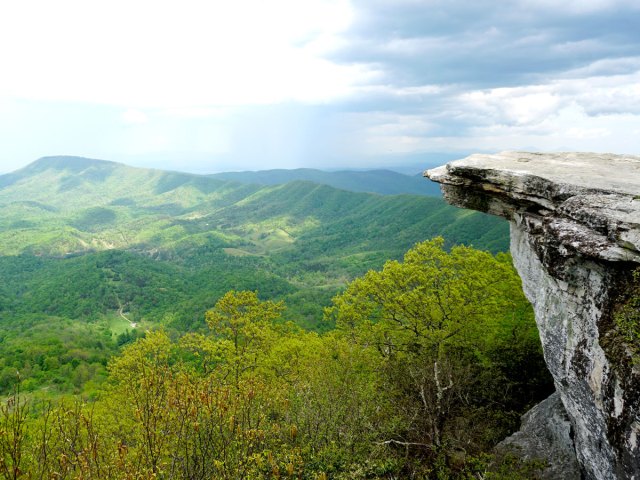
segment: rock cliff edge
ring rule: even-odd
[[[640,267],[640,157],[603,154],[579,153],[540,154],[519,152],[504,152],[496,155],[474,155],[424,173],[431,179],[441,183],[445,199],[455,205],[506,217],[511,222],[511,248],[513,259],[522,279],[524,291],[533,305],[547,363],[562,402],[570,420],[577,458],[586,479],[640,479],[640,362],[616,327],[615,312],[634,286],[633,271]]]

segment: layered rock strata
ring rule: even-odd
[[[424,173],[431,179],[441,183],[445,199],[455,205],[506,217],[511,223],[511,248],[513,259],[522,279],[525,293],[533,304],[546,361],[571,424],[577,458],[586,479],[640,479],[640,365],[637,355],[616,326],[616,311],[631,290],[634,280],[632,272],[640,267],[640,157],[581,153],[540,154],[517,152],[505,152],[497,155],[474,155]]]

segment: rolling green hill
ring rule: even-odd
[[[223,282],[225,268],[241,271],[254,278],[263,270],[299,288],[329,286],[335,287],[390,258],[396,258],[418,241],[438,235],[444,236],[448,244],[462,243],[493,251],[506,250],[506,223],[494,218],[448,206],[441,199],[412,195],[388,196],[353,192],[301,181],[272,186],[259,186],[226,181],[204,176],[129,167],[118,163],[72,157],[46,157],[17,172],[0,177],[0,204],[3,214],[0,220],[0,254],[62,258],[104,251],[126,251],[143,257],[147,263],[139,265],[139,271],[146,272],[158,262],[194,269],[196,276],[210,265],[226,265],[216,274],[217,282],[234,289],[234,282]]]
[[[295,181],[307,181],[350,191],[376,193],[387,195],[400,194],[414,194],[441,197],[439,185],[425,178],[406,175],[389,170],[349,171],[339,171],[331,172],[305,168],[288,170],[279,169],[259,171],[227,172],[211,175],[211,177],[224,180],[264,185],[280,185]]]
[[[461,243],[496,252],[507,249],[508,235],[506,221],[451,207],[438,198],[421,195],[384,195],[349,191],[306,181],[267,186],[229,181],[214,177],[128,167],[118,163],[72,157],[46,157],[12,174],[0,176],[0,356],[22,352],[11,364],[0,363],[0,392],[5,378],[17,369],[32,372],[33,386],[59,384],[61,390],[68,389],[71,381],[77,388],[104,374],[105,359],[135,333],[160,324],[174,333],[204,329],[204,314],[227,290],[258,290],[263,299],[285,299],[288,309],[283,317],[308,328],[323,330],[332,327],[321,322],[323,308],[347,282],[390,259],[400,258],[415,242],[441,235],[449,246]],[[61,350],[76,352],[57,362],[45,360],[59,357]],[[99,338],[97,344],[73,339],[77,336]],[[82,375],[73,376],[78,365],[85,365]]]
[[[256,191],[259,187],[226,182],[202,176],[128,167],[118,163],[70,157],[46,157],[17,172],[0,177],[0,203],[3,213],[0,223],[0,253],[9,254],[28,252],[36,254],[61,255],[75,252],[115,248],[154,247],[164,243],[178,234],[171,229],[176,218],[202,215],[201,211],[223,208]]]
[[[310,239],[331,231],[343,238],[351,232],[359,232],[360,236],[353,244],[365,243],[379,246],[380,238],[399,253],[426,236],[458,232],[449,241],[456,243],[473,243],[482,248],[497,250],[505,248],[504,240],[490,232],[502,222],[448,207],[440,200],[409,195],[390,196],[356,193],[301,181],[268,187],[220,180],[206,176],[133,168],[118,163],[71,157],[46,157],[17,172],[0,177],[0,206],[3,212],[0,222],[0,254],[11,255],[23,253],[58,256],[117,248],[140,251],[160,250],[165,252],[205,243],[218,243],[231,254],[262,255],[293,247],[299,237]],[[469,222],[477,224],[470,232],[462,225]],[[350,232],[339,233],[340,228],[348,228]],[[377,225],[383,230],[373,231],[373,225]]]

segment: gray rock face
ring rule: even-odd
[[[630,350],[616,336],[613,313],[617,303],[631,283],[631,272],[640,265],[640,157],[577,153],[557,154],[537,154],[517,152],[507,152],[496,155],[474,155],[426,173],[431,179],[443,183],[443,195],[450,203],[506,217],[511,221],[511,248],[514,261],[523,281],[523,289],[534,307],[547,364],[554,378],[556,388],[573,426],[576,455],[586,477],[596,479],[640,479],[640,373],[631,358]]]
[[[522,425],[520,430],[499,444],[496,448],[499,454],[513,453],[526,460],[533,460],[540,459],[545,460],[548,464],[541,477],[542,480],[581,480],[581,474],[580,467],[576,459],[572,435],[572,425],[557,392],[522,416]]]

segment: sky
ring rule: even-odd
[[[45,155],[74,155],[118,161],[132,165],[200,173],[277,168],[335,168],[424,167],[475,152],[510,150],[554,151],[569,150],[640,154],[640,2],[636,0],[325,0],[22,0],[0,3],[0,173],[15,170]]]

